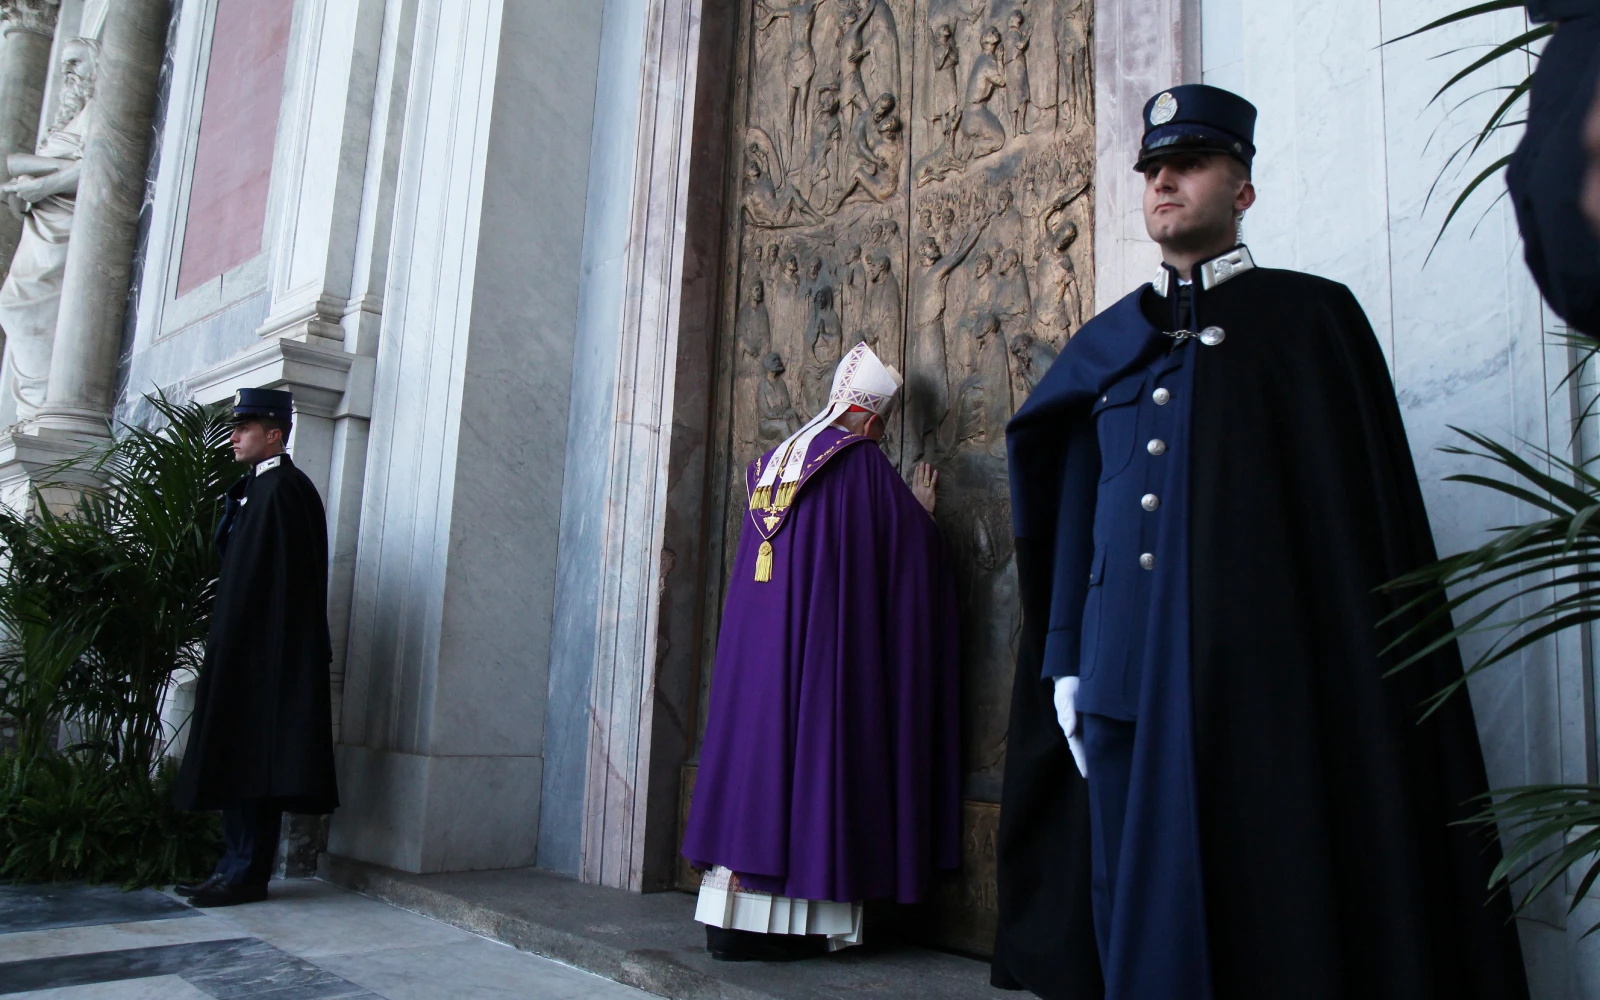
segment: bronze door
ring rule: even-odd
[[[993,835],[1002,776],[1011,681],[1020,623],[1006,474],[1004,426],[1066,341],[1092,310],[1093,114],[1089,0],[742,0],[732,114],[730,189],[713,473],[724,487],[711,503],[718,523],[701,678],[701,734],[722,594],[744,512],[743,469],[823,407],[841,354],[863,340],[908,380],[884,447],[903,472],[924,459],[941,470],[937,518],[958,570],[961,603],[967,861],[938,904],[941,942],[968,951],[987,952],[993,932]]]

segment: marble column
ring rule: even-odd
[[[0,0],[0,158],[12,153],[33,151],[38,134],[45,91],[50,72],[52,44],[60,8],[60,0]],[[21,222],[8,213],[0,213],[0,274],[7,272],[21,232]]]
[[[114,397],[117,363],[149,154],[157,92],[170,11],[169,0],[120,0],[108,9],[101,40],[96,97],[96,113],[87,136],[73,232],[67,263],[46,401],[37,421],[41,429],[80,435],[103,436]]]

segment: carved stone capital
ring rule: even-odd
[[[53,37],[57,23],[61,0],[0,0],[0,25],[5,33],[13,31],[25,31],[41,35],[48,38]]]

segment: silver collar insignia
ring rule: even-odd
[[[1232,250],[1199,265],[1199,283],[1202,290],[1210,290],[1227,281],[1254,268],[1253,258],[1247,246],[1241,245]],[[1167,298],[1171,290],[1171,272],[1164,265],[1152,281],[1153,290],[1163,298]]]

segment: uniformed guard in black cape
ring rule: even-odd
[[[1419,725],[1425,700],[1462,674],[1454,644],[1390,678],[1388,647],[1405,625],[1380,623],[1406,599],[1377,589],[1436,556],[1386,360],[1359,305],[1346,287],[1310,275],[1258,268],[1236,236],[1239,215],[1255,200],[1249,180],[1255,108],[1225,90],[1185,85],[1151,99],[1145,110],[1146,221],[1167,262],[1157,279],[1116,304],[1075,335],[1007,430],[1025,631],[1014,691],[999,841],[999,928],[992,980],[1052,1000],[1515,1000],[1528,994],[1510,902],[1486,889],[1499,849],[1462,821],[1487,785],[1471,704],[1460,695]]]
[[[333,758],[329,674],[331,647],[326,614],[328,557],[324,507],[313,484],[282,449],[292,421],[292,397],[288,392],[244,389],[235,397],[234,455],[252,469],[228,491],[216,539],[223,560],[186,748],[177,781],[176,800],[180,809],[222,809],[227,850],[213,875],[201,884],[177,887],[197,906],[218,906],[264,899],[275,857],[283,812],[322,815],[338,805]]]

